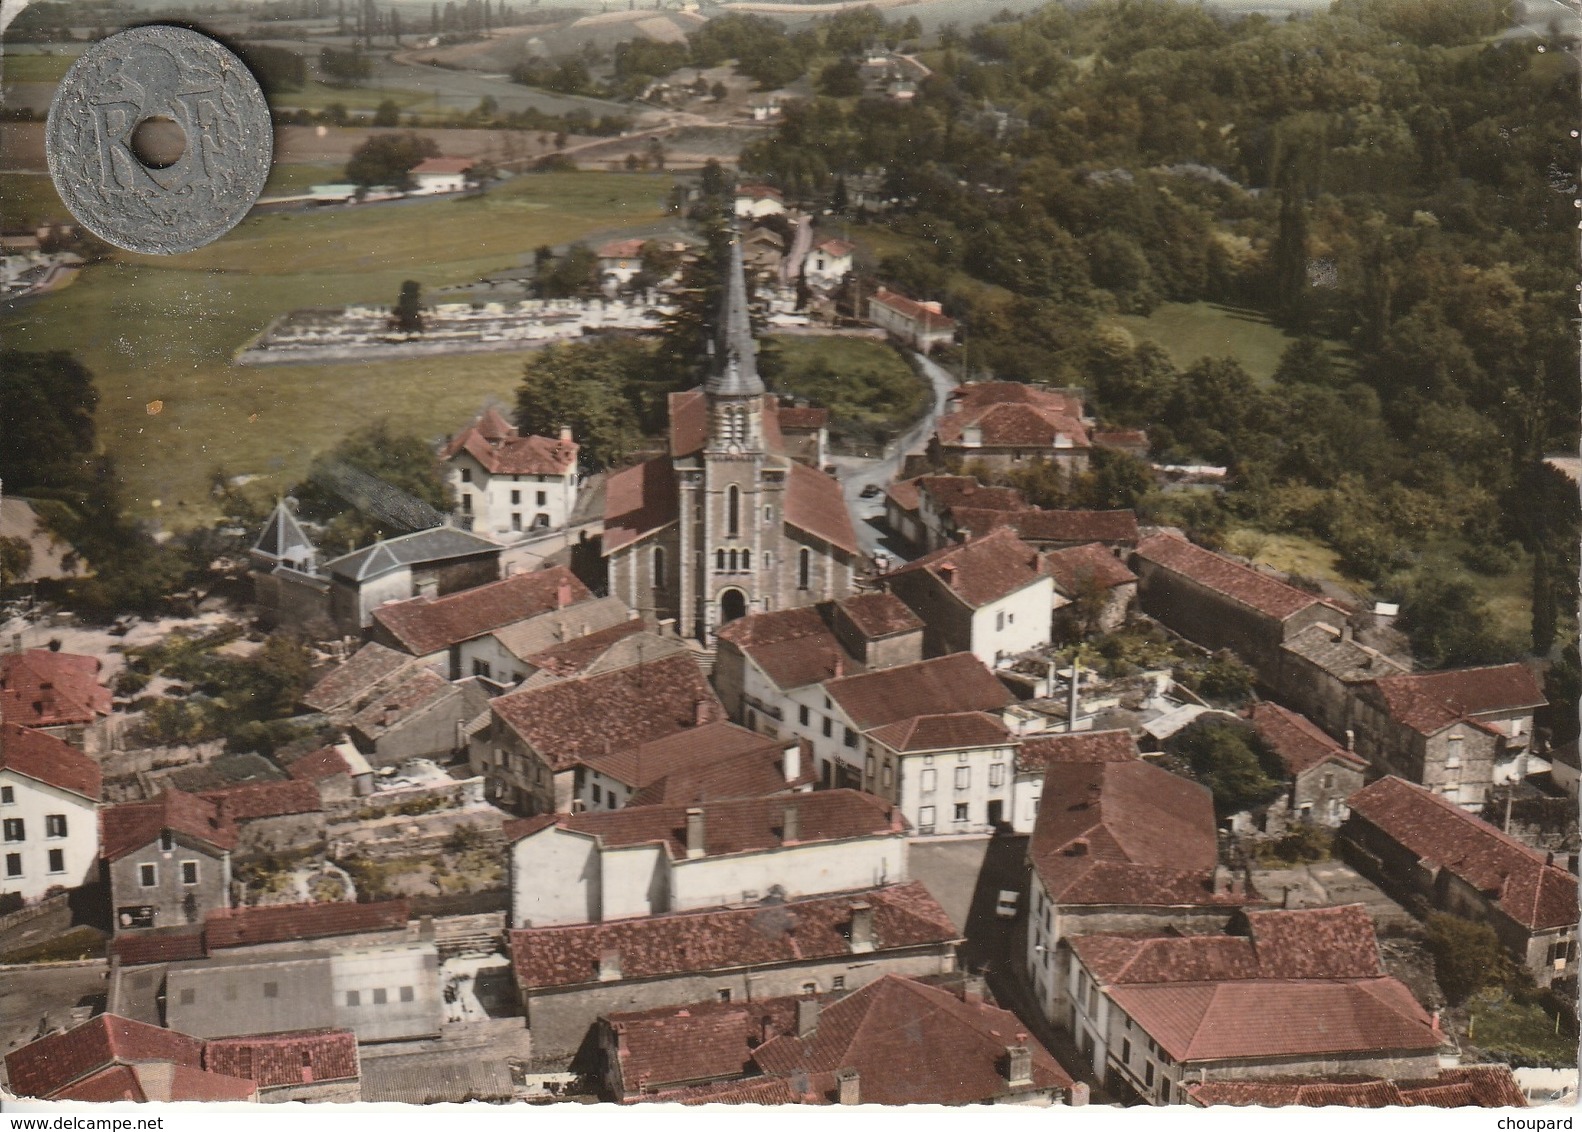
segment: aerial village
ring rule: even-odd
[[[1456,946],[1506,966],[1535,1002],[1575,1001],[1577,748],[1550,749],[1542,685],[1523,663],[1418,672],[1386,608],[1361,608],[1117,511],[1041,509],[986,473],[1038,462],[1069,479],[1105,448],[1147,455],[1147,435],[1093,419],[1080,391],[1004,380],[945,384],[930,428],[866,479],[831,475],[827,411],[766,392],[748,298],[752,211],[776,202],[743,192],[699,386],[669,396],[666,450],[639,464],[587,475],[573,430],[530,436],[495,406],[460,425],[438,453],[455,509],[416,530],[338,552],[283,498],[248,539],[239,604],[161,641],[135,623],[101,656],[15,638],[0,656],[7,1088],[17,1096],[56,1099],[852,1104],[1518,1106],[1566,1092],[1452,1014],[1442,982]],[[307,737],[240,752],[215,742],[140,742],[134,700],[190,701],[197,655],[257,658],[286,630],[316,642],[308,688],[285,712]],[[874,295],[871,321],[923,354],[956,330],[934,304]],[[838,281],[854,249],[834,238],[799,250],[807,270]],[[58,938],[102,923],[102,957],[63,963]],[[641,248],[602,248],[618,284]],[[1267,787],[1239,803],[1237,775]]]

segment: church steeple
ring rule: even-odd
[[[750,324],[740,237],[733,234],[730,247],[730,259],[720,313],[717,337],[704,387],[706,393],[715,396],[741,397],[763,395],[765,388],[756,366],[756,347]]]

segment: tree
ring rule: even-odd
[[[842,59],[828,65],[820,72],[818,83],[820,93],[828,97],[835,98],[856,97],[862,95],[864,87],[859,64],[853,59]]]
[[[384,537],[436,525],[451,506],[450,492],[431,444],[412,434],[395,433],[382,418],[347,435],[332,449],[314,456],[304,481],[293,489],[302,516],[325,526],[325,546],[355,548]]]
[[[570,246],[565,254],[539,270],[535,280],[536,292],[540,298],[591,297],[599,290],[598,255],[585,244],[578,243]]]
[[[413,186],[409,171],[424,159],[439,154],[438,145],[430,138],[408,131],[400,134],[383,134],[370,137],[354,152],[345,169],[346,179],[360,186],[391,185],[404,189]]]
[[[324,47],[319,55],[320,70],[324,80],[332,85],[349,85],[358,83],[372,75],[372,63],[356,46],[348,52],[329,47]]]
[[[1277,757],[1249,725],[1223,717],[1206,716],[1196,720],[1167,741],[1166,750],[1170,757],[1186,764],[1195,778],[1211,790],[1217,815],[1222,818],[1272,801],[1282,788],[1280,764]]]
[[[1427,918],[1426,946],[1434,959],[1436,979],[1449,1001],[1458,1004],[1483,987],[1506,987],[1515,980],[1516,971],[1509,955],[1492,928],[1486,923],[1468,921],[1452,915],[1436,913]]]
[[[32,549],[27,541],[18,537],[0,537],[0,593],[10,586],[24,579],[31,567],[33,558]]]
[[[600,339],[591,342],[549,346],[528,361],[517,395],[516,425],[523,434],[555,435],[561,427],[569,425],[581,446],[582,456],[595,466],[616,466],[635,449],[641,438],[637,414],[626,392],[631,381],[641,372],[648,358],[647,347],[627,339]]]
[[[1401,622],[1411,641],[1414,655],[1426,666],[1432,668],[1498,663],[1513,660],[1520,651],[1514,641],[1501,633],[1485,601],[1476,588],[1464,575],[1431,568],[1417,576],[1401,609]]]
[[[423,332],[424,322],[422,312],[420,292],[420,283],[408,279],[402,283],[399,298],[392,315],[396,329],[406,334],[419,334]]]
[[[384,99],[376,109],[372,123],[376,127],[394,127],[399,125],[400,117],[400,107],[393,99]]]

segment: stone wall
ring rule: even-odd
[[[239,861],[265,856],[279,856],[285,854],[322,852],[326,843],[326,821],[323,812],[316,812],[252,819],[239,824],[238,831],[238,842],[233,851],[233,859]]]

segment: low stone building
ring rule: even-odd
[[[204,1067],[204,1043],[192,1036],[107,1013],[98,1015],[69,1030],[45,1036],[5,1055],[9,1090],[19,1097],[53,1101],[113,1102],[252,1101],[258,1098],[258,1087],[252,1078]]]
[[[940,302],[914,300],[898,292],[881,287],[868,297],[866,315],[868,321],[884,330],[903,344],[926,354],[952,343],[956,332],[956,321],[943,314]]]
[[[1041,557],[1041,569],[1054,580],[1053,614],[1055,626],[1068,632],[1084,634],[1113,632],[1125,624],[1136,601],[1138,577],[1102,543],[1095,542],[1045,553]]]
[[[490,688],[476,677],[452,683],[430,669],[419,668],[406,674],[399,682],[379,688],[363,709],[346,722],[348,735],[360,753],[375,767],[394,766],[415,758],[429,758],[443,763],[468,750],[465,726],[488,710]]]
[[[1277,701],[1317,724],[1333,738],[1345,742],[1352,727],[1353,704],[1363,687],[1381,677],[1406,673],[1407,666],[1356,640],[1349,623],[1338,627],[1321,621],[1291,636],[1281,644],[1279,663],[1268,685]]]
[[[512,930],[509,951],[537,1057],[570,1059],[588,1039],[600,1015],[701,1001],[748,1001],[861,987],[888,974],[920,976],[952,972],[959,931],[922,885],[911,883],[805,900],[764,902],[738,908],[682,912],[600,924]]]
[[[326,843],[325,804],[317,785],[310,781],[291,780],[258,782],[202,792],[199,796],[220,806],[222,819],[235,826],[237,837],[232,852],[233,862],[260,857],[322,851]]]
[[[1042,551],[1058,550],[1098,543],[1115,552],[1135,548],[1139,535],[1135,512],[1128,510],[1051,510],[1039,508],[1004,510],[958,505],[952,508],[944,523],[944,533],[951,537],[971,537],[981,535],[1002,527],[1009,527],[1026,543]]]
[[[1367,769],[1366,762],[1340,745],[1304,717],[1272,703],[1260,702],[1251,709],[1250,717],[1255,730],[1278,757],[1285,770],[1286,793],[1267,809],[1265,831],[1279,833],[1289,822],[1314,823],[1337,828],[1349,813],[1346,800],[1362,787]]]
[[[239,841],[236,827],[218,802],[169,788],[156,801],[108,806],[101,811],[101,854],[107,868],[116,934],[200,923],[209,913],[230,907],[231,853]]]
[[[1578,894],[1576,877],[1554,864],[1553,855],[1536,852],[1430,790],[1391,775],[1363,788],[1349,798],[1351,813],[1341,830],[1350,859],[1365,874],[1400,899],[1417,898],[1437,910],[1489,924],[1508,950],[1541,987],[1570,974],[1577,960]]]
[[[204,1043],[203,1060],[207,1070],[250,1080],[257,1084],[257,1100],[264,1103],[301,1102],[361,1102],[361,1074],[356,1035],[345,1029],[324,1029],[212,1039]]]

